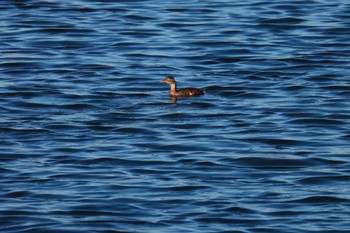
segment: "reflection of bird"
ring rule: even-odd
[[[161,81],[161,82],[170,84],[170,96],[175,97],[195,97],[203,95],[205,93],[204,90],[196,88],[186,88],[177,90],[175,78],[172,76],[167,76],[166,78]]]

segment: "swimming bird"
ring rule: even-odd
[[[192,87],[188,88],[181,89],[177,90],[177,85],[174,77],[172,76],[168,76],[161,81],[161,82],[170,84],[170,96],[173,97],[195,97],[203,95],[205,93],[203,89],[193,88]]]

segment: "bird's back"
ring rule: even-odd
[[[185,89],[181,89],[176,92],[176,96],[183,97],[191,97],[200,96],[204,94],[204,90],[196,88],[183,88]]]

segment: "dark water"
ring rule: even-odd
[[[0,2],[1,53],[0,72],[0,164],[0,231],[9,233],[72,232],[258,232],[349,232],[350,226],[350,62],[350,2],[345,0],[272,1],[262,0],[240,1],[189,0],[183,1],[136,1],[6,0]],[[159,81],[168,74],[175,75],[181,87],[194,86],[206,88],[207,95],[198,98],[178,99],[176,103],[171,103],[168,96],[169,87]]]

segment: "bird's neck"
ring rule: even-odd
[[[170,86],[170,94],[175,94],[177,92],[176,83],[171,83]]]

